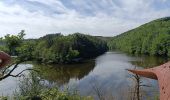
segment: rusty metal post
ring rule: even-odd
[[[142,76],[145,77],[158,80],[160,93],[160,100],[170,100],[170,62],[168,62],[164,64],[156,67],[147,69],[139,70],[133,70],[129,69],[127,70],[131,72]]]
[[[0,69],[5,66],[10,62],[11,58],[8,54],[2,51],[0,51]]]

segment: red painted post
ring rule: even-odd
[[[2,51],[0,51],[0,69],[5,66],[10,62],[11,58],[8,54]]]
[[[160,100],[170,100],[170,62],[168,62],[164,64],[156,67],[147,69],[139,70],[131,70],[129,69],[127,70],[131,72],[142,76],[145,77],[158,80],[160,93]]]

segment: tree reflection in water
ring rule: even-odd
[[[93,61],[89,61],[84,63],[75,64],[67,65],[46,65],[34,64],[34,68],[39,70],[40,72],[40,76],[38,77],[42,77],[41,78],[46,80],[51,83],[52,83],[56,82],[57,84],[57,85],[61,86],[65,84],[68,84],[70,80],[70,79],[74,79],[79,80],[86,76],[87,75],[93,70],[95,66],[95,62],[92,60]]]
[[[148,68],[160,65],[164,63],[165,63],[170,60],[170,59],[166,57],[162,57],[150,56],[142,55],[144,56],[136,56],[141,59],[139,60],[131,61],[131,62],[133,65],[145,68]]]

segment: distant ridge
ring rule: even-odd
[[[109,48],[112,49],[118,49],[122,51],[128,52],[134,54],[144,54],[153,55],[166,56],[170,56],[170,17],[165,17],[163,18],[157,19],[150,22],[142,25],[134,29],[130,30],[112,38],[108,43]]]

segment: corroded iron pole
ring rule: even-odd
[[[133,70],[129,69],[127,70],[131,72],[142,76],[145,77],[158,80],[160,92],[160,100],[170,100],[170,62],[168,62],[164,64],[156,67],[147,69],[139,70]]]
[[[8,54],[2,51],[0,51],[0,69],[5,66],[10,62],[11,58]]]

